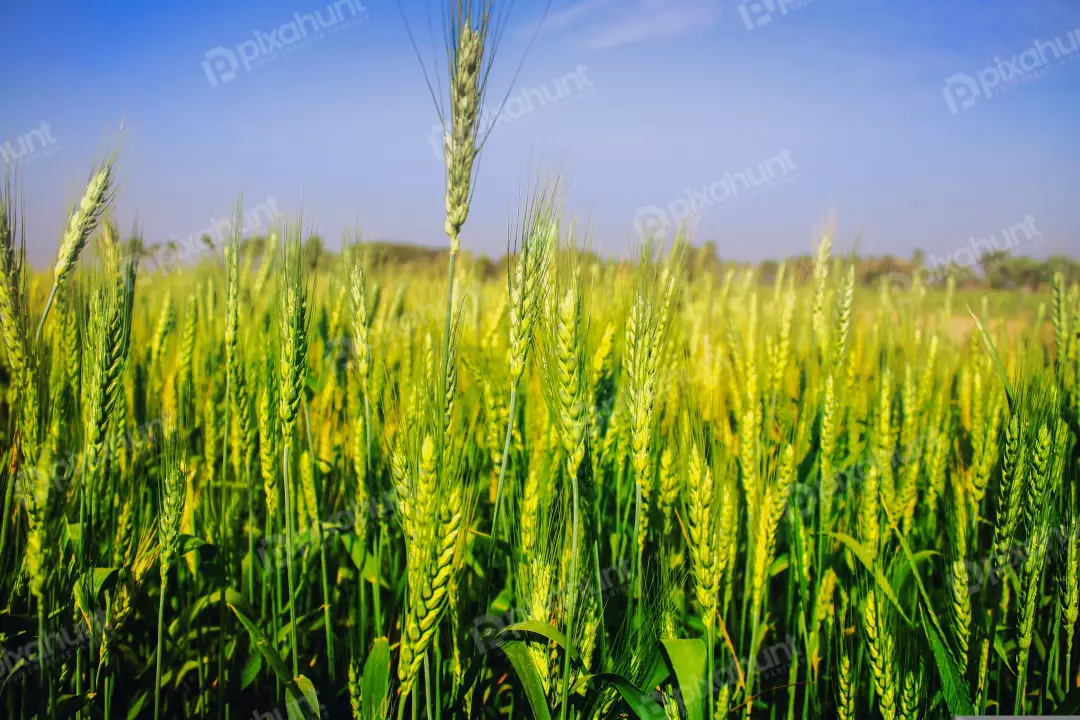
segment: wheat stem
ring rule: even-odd
[[[293,676],[299,675],[298,650],[295,613],[295,602],[296,596],[293,571],[293,533],[292,506],[290,498],[289,455],[291,442],[287,438],[283,450],[284,500],[283,510],[286,518],[286,567],[288,591],[289,625],[290,651]]]
[[[164,615],[167,593],[167,574],[163,572],[158,608],[157,623],[157,647],[155,665],[154,720],[160,719],[160,696],[162,665],[164,621]]]
[[[494,550],[494,541],[499,537],[499,527],[498,523],[500,506],[503,493],[503,485],[509,457],[512,438],[512,432],[516,409],[517,396],[518,392],[516,386],[512,386],[510,394],[509,411],[508,417],[496,490],[496,497],[493,514],[492,525],[492,554]]]

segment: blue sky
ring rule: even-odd
[[[607,254],[627,254],[638,226],[694,216],[696,241],[714,240],[724,257],[755,259],[805,253],[832,217],[842,246],[861,233],[864,252],[906,255],[917,247],[942,256],[1032,217],[1040,239],[1019,249],[1034,255],[1080,252],[1080,5],[1073,0],[786,0],[555,0],[513,87],[512,78],[547,0],[518,0],[510,17],[487,104],[495,109],[508,91],[510,100],[486,147],[463,244],[490,255],[505,250],[507,225],[526,183],[545,167],[563,167],[570,210],[592,226],[592,245]],[[139,222],[148,242],[187,238],[229,214],[241,191],[248,206],[299,212],[332,244],[357,223],[370,238],[442,245],[443,170],[431,146],[436,113],[393,0],[363,0],[362,18],[338,5],[341,20],[287,48],[262,50],[250,69],[218,59],[222,49],[239,59],[259,32],[285,39],[296,16],[320,11],[329,19],[329,0],[158,3],[112,0],[90,3],[1,1],[0,61],[6,87],[0,113],[0,142],[22,160],[25,221],[32,260],[49,263],[67,213],[91,165],[124,123],[117,214],[122,223]],[[431,65],[427,1],[403,0],[404,10]]]

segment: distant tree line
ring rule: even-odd
[[[898,283],[905,277],[912,283],[917,276],[927,287],[943,287],[951,275],[958,289],[1038,290],[1047,288],[1056,272],[1061,272],[1068,283],[1080,282],[1080,257],[1054,255],[1041,259],[999,250],[985,251],[978,257],[971,255],[967,262],[928,263],[924,251],[916,250],[909,259],[891,255],[854,257],[856,279],[862,286],[875,287],[882,282]],[[754,263],[721,258],[715,242],[709,241],[693,248],[686,256],[687,271],[692,274],[713,273],[721,277],[729,270],[754,266],[758,268],[760,281],[765,284],[773,283],[782,261],[773,259]],[[378,241],[364,244],[374,263],[421,268],[428,266],[442,267],[446,261],[447,248]],[[335,264],[338,253],[327,250],[321,236],[313,234],[305,238],[304,253],[311,268],[329,269]],[[507,259],[505,255],[496,260],[480,255],[471,255],[473,270],[482,278],[505,277]],[[812,275],[813,255],[807,253],[784,259],[788,276],[804,281]],[[257,261],[267,250],[267,236],[247,237],[242,244],[242,251],[253,250]],[[144,246],[140,239],[132,239],[133,247],[151,258],[160,245]],[[219,249],[208,236],[203,238],[207,256],[219,253]]]

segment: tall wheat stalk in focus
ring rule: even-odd
[[[293,491],[290,478],[290,454],[299,409],[307,376],[307,362],[309,318],[308,293],[303,273],[299,220],[295,226],[286,230],[282,255],[282,274],[279,292],[280,348],[278,399],[278,415],[281,429],[284,500],[283,510],[286,521],[286,567],[288,595],[290,645],[293,676],[299,675],[299,646],[297,642],[295,609],[296,597],[293,568]]]
[[[113,168],[116,156],[110,156],[92,171],[79,203],[72,209],[62,240],[54,270],[54,280],[35,334],[35,339],[39,339],[50,310],[58,293],[63,287],[75,266],[81,253],[112,200],[113,194]]]

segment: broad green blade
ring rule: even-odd
[[[299,693],[290,689],[286,707],[289,720],[319,720],[321,715],[320,707],[316,691],[312,683],[303,675],[298,675],[293,686],[299,690]]]
[[[705,720],[707,709],[706,695],[707,679],[707,650],[704,642],[699,639],[669,639],[660,641],[672,671],[677,679],[681,697],[685,706],[688,720]]]
[[[663,720],[667,717],[664,708],[653,698],[651,694],[638,688],[628,680],[620,675],[608,673],[596,676],[601,680],[614,686],[626,702],[641,720]]]
[[[120,568],[99,568],[93,569],[93,580],[94,596],[97,597],[105,590],[111,589],[115,586]]]
[[[66,695],[58,697],[54,711],[50,716],[53,720],[64,720],[67,718],[73,717],[81,710],[91,704],[94,699],[96,694],[92,692],[79,695]]]
[[[179,536],[178,543],[177,557],[182,556],[194,551],[198,551],[201,560],[207,560],[217,554],[217,547],[214,545],[199,538],[189,535],[183,534]]]
[[[385,717],[389,706],[390,670],[391,655],[388,639],[383,636],[375,640],[372,650],[365,663],[362,678],[362,697],[363,717],[372,719]]]
[[[933,624],[927,621],[923,614],[923,627],[934,657],[946,702],[950,711],[954,715],[974,715],[976,711],[973,705],[966,685],[963,676]]]
[[[1070,691],[1058,705],[1055,709],[1055,715],[1076,715],[1080,714],[1080,687],[1076,687]]]
[[[855,539],[844,533],[827,532],[823,533],[840,541],[858,558],[870,573],[874,575],[876,583],[887,597],[893,604],[900,615],[909,626],[913,624],[904,612],[892,587],[879,568],[868,550]]]
[[[538,634],[550,640],[565,650],[567,646],[567,641],[565,635],[548,623],[537,621],[526,621],[508,626],[501,631],[500,634],[519,632],[526,632]],[[572,649],[570,654],[572,659],[577,660],[577,651]]]
[[[536,720],[550,720],[550,714],[542,681],[533,656],[525,642],[514,640],[503,644],[501,648],[513,665],[518,679],[521,684]]]
[[[127,714],[127,720],[138,720],[142,715],[143,711],[147,705],[153,702],[153,693],[149,690],[143,690],[136,701],[132,703]],[[164,685],[164,677],[163,682]]]
[[[909,563],[911,571],[915,578],[923,604],[922,624],[934,656],[947,705],[953,715],[972,715],[975,711],[962,672],[957,666],[942,637],[941,625],[933,611],[930,600],[917,568],[917,562],[904,538],[890,517],[890,522]]]
[[[886,508],[887,515],[901,547],[908,561],[910,569],[915,579],[920,592],[920,596],[923,602],[923,607],[928,615],[939,636],[944,636],[944,631],[941,624],[933,610],[929,597],[917,568],[917,562],[908,545],[903,535],[892,521],[891,515],[888,515],[888,509]]]
[[[249,656],[242,670],[241,677],[241,689],[247,689],[257,678],[263,667],[263,655],[260,653],[252,653]]]
[[[285,662],[278,653],[270,640],[238,606],[231,601],[227,603],[247,631],[253,643],[281,681],[287,686],[292,693],[300,694],[293,678]]]

